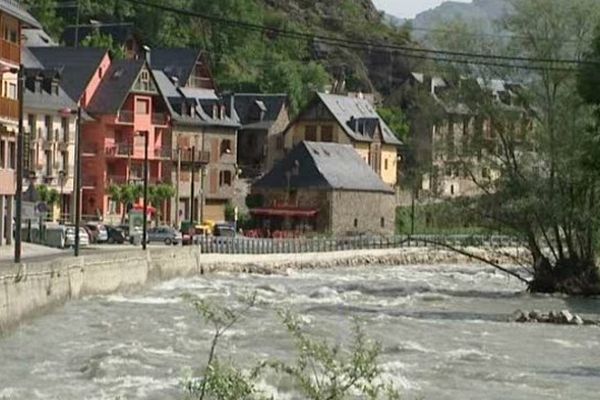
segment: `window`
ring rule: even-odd
[[[321,140],[324,142],[333,142],[333,127],[331,126],[322,126],[321,129]]]
[[[147,115],[150,113],[150,109],[149,102],[147,99],[137,99],[136,102],[135,112],[139,115]]]
[[[10,142],[9,140],[8,145],[8,166],[11,170],[16,168],[16,143],[14,142]]]
[[[35,137],[37,128],[36,127],[36,119],[35,115],[31,114],[28,114],[28,119],[29,133],[30,133],[32,138],[34,138]]]
[[[230,171],[221,171],[219,177],[219,186],[231,186],[232,184],[232,172]]]
[[[101,79],[103,75],[103,70],[101,66],[98,70],[98,78]]]
[[[490,177],[490,173],[489,168],[485,167],[483,167],[481,172],[482,178],[487,179],[491,178]]]
[[[150,79],[148,71],[142,71],[140,75],[140,81],[143,82],[149,82]]]
[[[46,117],[45,115],[45,125],[47,137],[45,138],[48,140],[52,140],[52,124],[53,126],[52,116],[47,115]]]
[[[388,161],[387,157],[384,161],[384,169],[387,170],[388,170]]]
[[[382,217],[381,216],[380,223],[381,228],[385,228],[385,219],[386,218]]]
[[[220,151],[221,155],[226,154],[230,154],[232,151],[231,144],[231,140],[222,140],[221,143],[220,147]]]
[[[17,99],[17,87],[16,83],[10,82],[8,85],[8,92],[6,97],[10,98],[11,99]]]
[[[355,218],[353,223],[354,227],[354,228],[358,228],[358,219]]]
[[[312,125],[309,125],[305,127],[305,140],[308,141],[317,141],[317,127]]]
[[[2,140],[0,140],[0,168],[5,168],[6,155],[5,153],[6,151],[5,146],[5,142]]]
[[[454,185],[451,185],[450,188],[450,194],[453,196],[455,193],[455,189]]]
[[[68,173],[68,152],[64,151],[66,152],[62,152],[62,160],[61,169],[64,173]]]
[[[62,118],[62,124],[61,122],[63,133],[63,141],[68,143],[70,135],[69,132],[69,119],[65,117]]]
[[[45,152],[46,160],[46,176],[51,176],[52,174],[52,153],[50,150],[46,150]]]

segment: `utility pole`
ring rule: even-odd
[[[196,147],[192,145],[191,164],[191,190],[190,199],[191,215],[190,219],[192,223],[196,222],[195,219],[196,214],[195,199],[195,159]]]
[[[17,72],[18,88],[18,101],[19,119],[18,126],[17,149],[16,182],[15,204],[16,208],[15,213],[15,233],[14,256],[14,262],[19,264],[21,260],[22,240],[22,211],[23,173],[24,165],[23,161],[24,157],[24,123],[23,119],[24,103],[24,80],[25,82],[24,66],[20,65]]]
[[[81,198],[82,177],[81,158],[81,128],[82,108],[79,104],[77,111],[77,124],[75,158],[76,177],[75,194],[75,208],[75,238],[74,255],[75,257],[79,256],[80,244],[80,234],[81,212],[82,205]]]
[[[80,1],[76,0],[76,20],[75,35],[75,39],[74,46],[75,48],[79,47],[79,35],[80,15]]]
[[[149,138],[149,132],[145,130],[144,135],[145,140],[144,149],[144,169],[143,192],[143,227],[142,246],[143,250],[147,250],[147,225],[148,203],[148,174],[149,170],[148,165]]]
[[[204,160],[205,152],[205,136],[206,132],[204,127],[202,130],[201,154],[201,191],[200,214],[200,223],[203,224],[204,222],[204,215],[205,193],[205,178],[206,166],[207,160]]]
[[[177,152],[177,158],[176,181],[176,199],[175,210],[176,214],[175,219],[177,227],[180,227],[179,209],[180,205],[180,190],[181,168],[181,149],[178,145]]]

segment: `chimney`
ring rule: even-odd
[[[235,94],[232,92],[230,95],[230,119],[234,120],[235,101]]]
[[[151,66],[151,49],[149,46],[143,45],[142,48],[144,55],[146,63],[150,66]]]
[[[178,88],[179,86],[179,78],[175,76],[172,76],[171,79],[172,82],[175,87]]]

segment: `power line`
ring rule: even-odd
[[[124,1],[135,4],[173,13],[194,17],[216,23],[233,26],[239,28],[248,30],[261,32],[268,31],[284,36],[292,38],[311,40],[320,40],[328,43],[357,45],[366,48],[386,49],[414,53],[421,53],[445,56],[464,57],[486,60],[497,60],[519,62],[560,64],[580,65],[584,64],[595,65],[600,65],[600,62],[583,60],[567,59],[533,58],[529,57],[507,56],[454,51],[436,50],[406,46],[376,43],[374,42],[335,38],[334,37],[315,34],[311,34],[242,21],[207,15],[189,10],[163,5],[157,4],[142,0],[124,0]],[[526,66],[507,65],[507,67],[525,69]],[[473,61],[475,65],[481,61]]]

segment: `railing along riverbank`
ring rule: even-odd
[[[495,235],[478,235],[474,236],[466,235],[445,236],[431,235],[417,235],[413,236],[399,235],[386,237],[382,236],[367,236],[332,238],[295,238],[283,239],[249,238],[240,236],[232,237],[195,237],[195,243],[199,248],[201,253],[208,254],[282,254],[331,252],[355,250],[418,248],[476,247],[485,248],[520,247],[521,243],[516,237]]]

